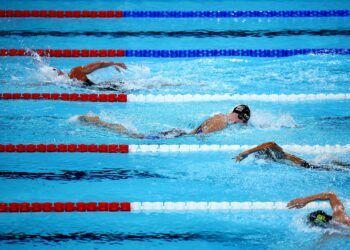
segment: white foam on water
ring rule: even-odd
[[[249,124],[250,124],[254,127],[265,129],[270,129],[291,128],[297,128],[298,126],[292,115],[288,114],[289,113],[283,114],[275,114],[269,113],[265,111],[260,111],[258,110],[253,113],[249,122]]]

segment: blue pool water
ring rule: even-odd
[[[317,171],[249,158],[238,164],[231,159],[240,152],[218,152],[109,154],[14,154],[0,153],[0,202],[134,201],[287,201],[297,197],[327,191],[333,191],[346,201],[349,197],[350,171]],[[79,123],[74,117],[83,114],[94,114],[109,122],[122,123],[136,132],[149,133],[177,128],[189,131],[213,114],[229,112],[238,102],[231,101],[180,103],[100,103],[33,101],[1,101],[0,143],[89,144],[227,144],[252,145],[275,140],[278,144],[321,145],[350,144],[350,110],[348,101],[246,102],[252,109],[252,117],[247,127],[232,126],[222,131],[208,135],[154,140],[138,140],[104,129]],[[280,249],[347,249],[350,243],[347,235],[309,228],[304,222],[306,210],[274,210],[238,211],[225,212],[89,213],[0,213],[0,244],[2,249],[60,249],[64,247],[68,249]],[[212,58],[72,58],[0,57],[0,92],[57,92],[100,93],[96,90],[82,89],[78,83],[52,73],[50,66],[69,72],[71,68],[98,60],[113,60],[125,63],[130,70],[118,74],[112,67],[90,74],[91,79],[102,84],[107,81],[124,82],[117,93],[138,94],[315,94],[349,93],[350,57],[342,55],[304,55],[285,58],[222,57]],[[1,27],[0,48],[51,49],[287,49],[310,48],[350,48],[350,17],[345,17],[322,18],[144,19],[0,19]],[[1,1],[1,9],[105,10],[110,9],[135,10],[309,10],[350,9],[349,1],[186,1],[180,4],[170,1],[99,1],[88,4],[84,1]],[[324,154],[310,152],[297,155],[313,162],[327,163],[336,160],[350,163],[350,154]]]

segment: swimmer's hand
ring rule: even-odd
[[[79,116],[78,119],[79,120],[85,122],[98,123],[100,122],[100,118],[97,116],[81,115],[83,116]]]
[[[294,124],[296,125],[292,126],[292,128],[303,128],[305,126]]]
[[[115,67],[115,69],[119,72],[121,72],[121,69],[127,70],[127,66],[123,63],[114,63]]]
[[[295,208],[300,209],[298,208],[303,208],[305,205],[309,203],[309,201],[307,199],[303,198],[299,198],[292,200],[288,202],[287,207],[290,209]]]
[[[235,157],[237,163],[238,162],[239,162],[246,158],[246,157],[249,155],[243,152],[241,153]]]

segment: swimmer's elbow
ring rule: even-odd
[[[327,193],[330,199],[331,198],[337,198],[337,196],[335,192],[331,191],[329,192],[327,192]]]
[[[269,142],[267,142],[260,145],[263,146],[267,148],[275,148],[279,147],[278,144],[272,141]]]

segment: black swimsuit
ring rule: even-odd
[[[146,136],[145,139],[156,139],[171,138],[175,138],[189,134],[187,132],[179,129],[173,129],[171,130],[166,131],[155,133],[157,134],[151,134]]]
[[[95,90],[106,91],[120,91],[121,89],[121,85],[125,83],[121,81],[118,82],[118,84],[109,83],[107,84],[96,84],[89,79],[88,79],[84,82],[83,83],[83,87],[86,88]]]
[[[202,127],[200,126],[196,129],[195,134],[202,134],[203,132]]]
[[[87,78],[85,82],[83,82],[83,85],[86,86],[92,86],[96,84]]]

